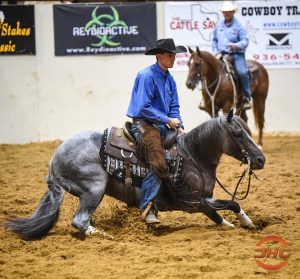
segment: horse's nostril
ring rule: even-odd
[[[264,157],[258,157],[257,159],[257,163],[262,166],[264,166],[265,161]]]

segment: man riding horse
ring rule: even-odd
[[[245,54],[246,49],[249,43],[248,32],[234,16],[234,14],[237,8],[231,1],[225,1],[221,9],[224,19],[218,24],[213,33],[212,46],[213,53],[216,54],[229,55],[229,56],[233,62],[233,65],[237,73],[239,80],[240,85],[242,90],[245,95],[245,98],[243,98],[243,109],[251,109],[251,104],[250,77],[248,71],[246,63]]]
[[[145,52],[146,55],[156,55],[156,63],[140,71],[136,77],[127,114],[133,121],[131,132],[134,136],[138,144],[139,153],[145,158],[143,158],[150,166],[150,171],[144,179],[141,188],[141,195],[140,208],[143,212],[146,223],[159,223],[160,221],[155,214],[154,207],[154,201],[160,189],[161,183],[161,179],[167,178],[167,167],[164,153],[160,139],[165,137],[169,128],[173,129],[178,128],[179,135],[184,133],[182,120],[179,109],[179,103],[177,89],[175,81],[168,69],[173,67],[176,53],[188,52],[184,46],[175,46],[173,39],[168,38],[157,40],[155,48],[150,49]]]

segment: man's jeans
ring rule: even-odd
[[[141,189],[140,206],[140,210],[144,210],[150,201],[151,203],[156,197],[157,196],[160,189],[161,181],[150,168],[149,171],[147,175],[143,180]],[[138,125],[132,123],[132,127],[131,131],[138,143],[142,138],[142,136],[139,130]],[[165,139],[168,129],[165,125],[156,125],[156,126],[160,131],[161,137]]]
[[[246,96],[247,96],[250,100],[251,96],[250,79],[246,63],[245,54],[246,53],[234,53],[229,56],[232,56],[233,60],[234,66],[238,74],[241,84]]]

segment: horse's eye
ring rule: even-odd
[[[233,135],[236,137],[241,137],[243,133],[241,129],[238,129],[233,131]]]

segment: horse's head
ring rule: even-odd
[[[220,135],[224,138],[221,140],[224,153],[237,159],[237,160],[245,162],[250,161],[250,165],[251,169],[263,169],[265,161],[265,157],[260,149],[253,140],[250,135],[250,130],[246,123],[238,116],[233,114],[233,109],[229,114],[225,114],[222,118],[220,118],[222,124],[220,125],[225,128],[221,130],[226,134]]]
[[[199,49],[198,46],[195,52],[189,47],[190,48],[188,48],[191,55],[188,63],[189,71],[186,83],[186,85],[190,90],[191,88],[193,91],[200,81],[201,80],[203,59],[201,58],[201,54]]]

